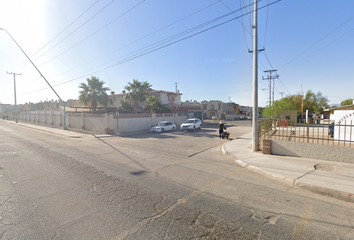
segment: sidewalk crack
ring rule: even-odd
[[[311,173],[315,171],[317,169],[314,169],[312,170],[307,173],[303,174],[303,175],[298,177],[298,178],[295,179],[295,181]]]

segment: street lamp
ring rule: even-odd
[[[27,58],[39,73],[41,76],[46,82],[56,95],[62,103],[63,105],[64,110],[64,114],[63,129],[66,130],[67,130],[66,123],[66,116],[65,103],[60,97],[50,84],[43,75],[40,71],[28,56],[20,46],[11,35],[6,29],[2,28],[0,28],[0,30],[4,30],[11,38],[16,44]]]

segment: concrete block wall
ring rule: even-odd
[[[272,141],[271,153],[275,155],[291,156],[296,157],[316,159],[332,161],[350,163],[354,163],[354,148],[350,147],[344,147],[332,145],[324,145],[308,143],[287,141],[273,140]]]

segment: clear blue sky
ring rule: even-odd
[[[92,75],[105,82],[111,90],[120,93],[128,83],[135,79],[151,83],[154,89],[175,91],[175,82],[182,95],[182,101],[191,100],[220,100],[226,102],[230,100],[241,105],[252,105],[253,59],[248,50],[252,50],[253,0],[107,0],[64,0],[60,1],[46,0],[0,0],[0,28],[5,28],[29,56],[64,101],[78,98],[79,85]],[[275,82],[275,101],[288,94],[297,94],[303,91],[322,92],[329,100],[329,104],[336,104],[348,98],[354,98],[354,85],[352,69],[354,65],[353,55],[354,29],[354,0],[283,0],[279,2],[275,0],[264,0],[259,2],[258,30],[259,36],[259,48],[266,48],[259,55],[259,106],[266,106],[268,97],[268,82],[261,78],[266,76],[265,70],[277,69],[280,77]],[[0,31],[0,102],[6,104],[14,104],[13,76],[5,72],[23,73],[16,78],[18,103],[35,102],[58,99],[5,31]],[[242,9],[218,20],[206,23],[240,8]],[[204,32],[200,32],[227,21],[228,22]],[[147,54],[136,58],[143,53]]]

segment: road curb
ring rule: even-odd
[[[227,143],[223,144],[221,149],[224,155],[229,155],[229,154],[225,148],[225,144]]]
[[[333,189],[331,189],[310,184],[306,183],[298,182],[299,183],[295,183],[295,187],[303,189],[309,191],[325,196],[337,199],[348,202],[354,203],[354,193],[350,193]]]
[[[277,181],[287,185],[293,187],[296,179],[288,178],[278,174],[272,173],[263,169],[249,164],[244,162],[241,160],[235,160],[235,164],[236,163],[243,167],[259,174],[267,177],[275,181]]]
[[[329,197],[348,202],[354,203],[354,193],[351,193],[328,188],[315,185],[306,183],[299,179],[294,179],[285,177],[281,175],[274,173],[268,171],[263,169],[247,163],[241,160],[237,159],[238,160],[234,160],[237,164],[249,170],[268,178],[281,183],[289,186],[299,188],[308,191],[321,195]],[[230,155],[230,153],[226,150],[225,143],[221,149],[224,155]]]

